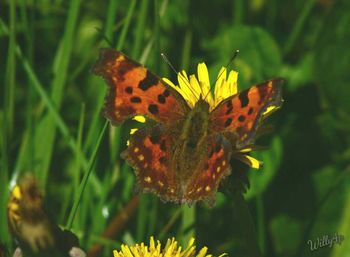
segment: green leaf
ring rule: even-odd
[[[326,107],[330,107],[334,110],[340,108],[347,112],[350,112],[350,92],[349,88],[350,74],[350,51],[344,51],[349,48],[350,36],[349,26],[350,22],[349,2],[342,1],[334,7],[328,15],[323,28],[319,35],[315,49],[315,56],[318,60],[314,62],[314,75],[323,96],[324,103]]]
[[[272,244],[277,256],[287,256],[294,252],[294,249],[298,246],[302,233],[302,229],[301,225],[299,221],[285,214],[281,214],[275,217],[274,217],[269,226],[270,231],[272,240]]]
[[[239,80],[246,82],[243,84],[251,83],[255,83],[269,78],[278,76],[281,65],[281,55],[279,47],[271,35],[266,31],[258,27],[240,25],[238,26],[228,27],[220,30],[212,40],[205,41],[203,45],[211,53],[215,53],[214,59],[215,59],[214,65],[217,69],[221,66],[225,66],[237,49],[240,51],[233,65],[235,70],[236,70],[240,73]]]
[[[311,83],[312,83],[313,79],[314,79],[313,74],[314,56],[311,52],[301,57],[300,61],[297,64],[293,65],[284,65],[281,71],[280,76],[284,78],[287,82],[286,85],[288,89],[292,92],[295,91],[306,84]]]

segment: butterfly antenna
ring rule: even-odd
[[[163,59],[175,73],[177,76],[179,72],[176,70],[167,57],[164,53],[161,53],[161,55]],[[182,77],[184,76],[179,76],[184,83],[187,84],[187,85],[189,89],[195,97],[195,93],[192,88],[190,84],[187,80]]]
[[[161,53],[161,55],[163,59],[169,66],[174,72],[177,76],[178,72],[171,63],[168,59],[166,55],[163,53]]]
[[[226,70],[229,66],[230,65],[231,65],[237,56],[239,52],[238,48],[230,59],[228,63],[226,64],[225,68]],[[219,74],[214,84],[212,85],[215,85],[217,81],[218,81],[222,74],[223,74],[224,70],[222,70]],[[209,94],[212,91],[209,91],[205,97],[204,99],[206,99],[206,98]]]
[[[225,67],[226,70],[233,62],[237,56],[239,52],[238,48],[233,55],[230,59],[230,60]],[[223,73],[224,71],[223,69],[219,74],[215,82],[215,85],[216,83]]]
[[[239,53],[239,49],[237,49],[233,55],[228,63],[225,67],[226,68],[228,68],[229,65],[233,63],[234,59],[236,58]]]
[[[112,43],[109,39],[103,32],[101,28],[97,27],[95,27],[95,28],[104,40],[109,46],[109,47],[113,48],[113,44]]]

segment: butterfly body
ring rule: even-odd
[[[266,109],[274,105],[279,106],[282,101],[280,91],[281,80],[277,79],[264,82],[240,93],[225,99],[214,108],[200,94],[192,108],[177,90],[142,66],[121,53],[110,49],[102,49],[99,59],[93,68],[94,73],[103,77],[109,85],[109,93],[106,99],[104,112],[107,118],[114,124],[119,124],[128,118],[138,115],[142,115],[156,122],[156,126],[140,128],[131,136],[129,145],[121,156],[134,168],[138,184],[141,190],[153,192],[159,195],[164,200],[181,203],[192,203],[203,199],[213,202],[214,196],[221,180],[231,173],[230,161],[232,148],[243,147],[253,141],[259,123]]]
[[[186,116],[182,129],[181,139],[186,140],[185,146],[185,151],[189,151],[192,152],[196,149],[198,145],[203,144],[203,142],[210,132],[209,129],[209,107],[208,103],[203,100],[199,100],[194,107]]]

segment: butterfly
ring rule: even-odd
[[[141,128],[131,135],[128,147],[121,155],[135,170],[138,186],[142,191],[155,193],[162,199],[166,201],[191,204],[199,200],[213,201],[215,194],[222,179],[229,175],[231,171],[230,161],[232,153],[252,144],[260,122],[269,109],[278,109],[282,104],[281,87],[283,80],[279,78],[265,81],[241,92],[220,100],[215,106],[208,100],[210,92],[193,92],[195,87],[190,87],[191,82],[187,79],[188,87],[187,96],[168,81],[157,76],[145,67],[118,51],[111,49],[101,49],[99,58],[92,68],[93,73],[103,78],[108,85],[109,91],[105,99],[104,112],[105,117],[114,125],[119,125],[127,119],[140,115],[154,121],[154,125]],[[202,82],[197,80],[197,89]],[[193,93],[190,102],[188,95]]]

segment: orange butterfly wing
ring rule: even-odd
[[[215,194],[217,190],[222,179],[229,175],[231,172],[230,160],[231,156],[231,146],[229,142],[221,135],[214,135],[216,137],[208,138],[208,142],[207,155],[203,160],[198,170],[193,171],[193,174],[189,180],[188,185],[185,192],[184,191],[183,201],[190,204],[195,202],[199,200],[206,200],[210,206],[213,206],[215,202]]]
[[[284,80],[280,79],[272,79],[274,80],[269,80],[254,86],[224,100],[212,111],[210,119],[211,119],[212,129],[217,132],[222,132],[234,133],[236,140],[236,146],[241,147],[251,143],[255,135],[259,123],[264,113],[269,107],[274,106],[279,107],[283,101],[281,95],[281,86]]]
[[[174,169],[171,163],[171,151],[175,138],[171,137],[161,124],[151,128],[142,128],[136,131],[130,138],[130,143],[127,149],[122,152],[122,156],[135,170],[138,185],[141,190],[148,192],[154,192],[164,200],[177,202],[180,196],[178,183]]]
[[[137,115],[144,115],[160,123],[169,123],[181,119],[189,109],[187,103],[177,91],[167,84],[157,76],[150,72],[149,70],[120,52],[110,49],[101,49],[99,59],[92,69],[93,73],[103,77],[109,86],[109,92],[106,98],[104,110],[105,115],[113,124],[117,125],[123,122],[124,120]]]

